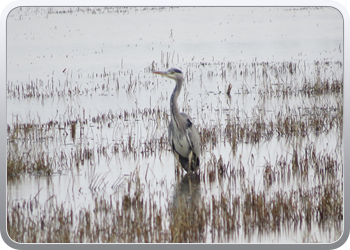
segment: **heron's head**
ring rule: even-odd
[[[159,74],[159,75],[167,77],[175,80],[180,79],[184,78],[183,77],[182,73],[179,69],[173,68],[172,68],[167,71],[156,71],[152,72],[155,74]]]

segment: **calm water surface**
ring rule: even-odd
[[[142,116],[142,111],[150,109],[168,111],[170,95],[174,87],[174,81],[154,76],[151,71],[177,67],[185,73],[184,87],[179,98],[180,109],[191,115],[195,125],[201,128],[221,127],[237,114],[243,120],[258,114],[272,119],[280,112],[304,110],[317,106],[336,106],[337,99],[332,96],[303,98],[298,96],[262,98],[261,91],[270,84],[300,86],[304,79],[328,78],[341,80],[342,68],[334,62],[343,62],[343,29],[341,14],[333,8],[277,8],[273,7],[255,8],[156,8],[98,9],[87,11],[63,9],[23,8],[12,10],[7,20],[7,124],[11,125],[17,122],[43,124],[53,120],[62,123],[77,120],[89,120],[89,126],[77,127],[75,138],[68,126],[53,133],[54,137],[46,140],[41,149],[53,158],[63,153],[68,156],[77,149],[90,149],[94,154],[94,159],[74,169],[69,163],[59,162],[53,176],[26,175],[7,185],[8,203],[29,199],[38,194],[38,199],[43,203],[53,195],[67,206],[77,209],[90,206],[96,197],[113,197],[118,200],[125,180],[137,170],[147,193],[158,194],[160,204],[167,204],[172,198],[176,182],[174,170],[175,162],[167,144],[164,150],[147,155],[141,153],[145,142],[163,137],[167,141],[167,123],[152,116]],[[274,163],[281,155],[291,159],[295,144],[302,148],[312,144],[317,145],[317,151],[333,154],[342,162],[342,141],[338,132],[333,130],[326,135],[287,139],[276,138],[256,144],[240,143],[235,150],[221,137],[215,146],[206,148],[201,160],[203,173],[213,155],[234,167],[245,165],[246,181],[259,190],[264,190],[263,173],[267,162]],[[306,228],[295,231],[283,231],[278,235],[259,236],[254,234],[249,240],[240,235],[234,242],[302,242]],[[263,62],[271,65],[291,62],[298,66],[295,76],[269,70],[264,78],[264,68],[253,66]],[[309,171],[310,181],[305,184],[295,179],[288,183],[280,182],[270,188],[270,192],[282,189],[286,192],[306,185],[312,187],[317,184],[312,181],[313,172]],[[200,197],[210,200],[213,195],[220,195],[225,184],[214,181],[215,184],[201,183]],[[112,145],[126,143],[131,136],[136,154],[126,155],[113,153]],[[337,232],[330,230],[332,236],[315,228],[309,233],[321,241],[333,241]],[[110,114],[118,115],[127,112],[131,115],[121,120],[108,119],[104,122],[91,122],[99,117]],[[331,66],[317,75],[314,61],[331,62]],[[240,183],[233,183],[233,194],[240,195]],[[230,83],[232,85],[231,96],[225,94]],[[31,149],[22,144],[20,151],[26,152]],[[54,13],[58,9],[67,13]],[[106,152],[98,153],[105,146]],[[33,93],[41,95],[30,97]]]

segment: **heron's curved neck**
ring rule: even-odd
[[[180,123],[179,122],[181,119],[182,118],[179,111],[177,103],[177,100],[182,87],[182,79],[177,79],[176,82],[176,86],[171,96],[170,103],[171,118],[175,123],[174,125],[178,127]]]

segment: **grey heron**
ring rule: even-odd
[[[178,108],[177,101],[180,92],[182,87],[183,81],[183,75],[180,69],[172,68],[167,71],[155,71],[152,73],[161,75],[169,78],[175,80],[176,84],[175,88],[171,96],[170,101],[170,106],[171,120],[168,129],[168,139],[172,150],[175,156],[180,163],[183,168],[188,172],[192,172],[196,171],[199,167],[200,162],[199,157],[201,153],[201,140],[198,132],[188,115],[184,113],[180,113]]]

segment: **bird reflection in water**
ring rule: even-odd
[[[185,176],[181,177],[177,184],[175,186],[173,198],[174,206],[177,207],[179,206],[179,203],[187,203],[191,205],[200,199],[200,177],[198,173],[196,172],[190,172],[192,173],[187,173]]]
[[[173,204],[171,210],[171,215],[170,230],[172,237],[172,242],[204,242],[204,234],[206,222],[201,203],[201,198],[200,177],[198,173],[194,172],[191,172],[178,179],[178,183],[175,185],[173,199]]]

